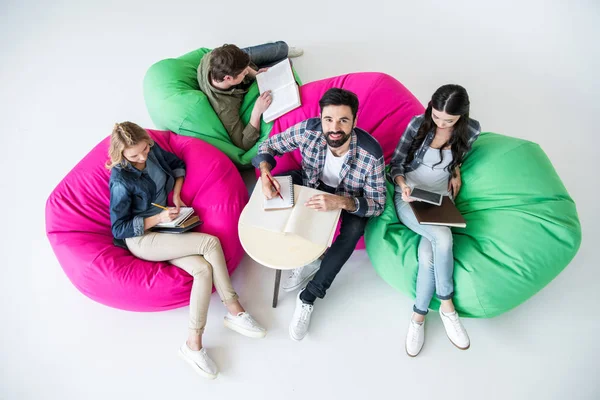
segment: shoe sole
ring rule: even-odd
[[[266,331],[252,331],[244,329],[226,319],[224,321],[224,326],[244,336],[252,338],[264,338],[266,335]]]
[[[312,274],[308,276],[302,281],[296,285],[292,287],[286,287],[282,286],[281,289],[285,292],[290,292],[298,289],[304,286],[318,271],[318,268],[317,270],[312,273]]]
[[[447,335],[448,338],[451,343],[457,348],[461,350],[468,350],[470,347],[470,343],[465,347],[461,347],[459,346],[451,340],[449,336]]]
[[[205,371],[199,367],[196,363],[191,360],[183,353],[181,349],[179,349],[178,354],[180,358],[181,358],[191,366],[197,373],[205,378],[213,380],[214,379],[218,376],[218,372],[217,374],[211,374]]]
[[[295,338],[292,332],[291,324],[288,329],[289,335],[291,339],[297,342],[301,341],[306,335],[304,337],[300,338]]]
[[[407,349],[406,344],[405,345],[405,350],[407,355],[412,358],[416,357],[421,352],[423,348],[423,345],[417,354],[413,355],[409,353]]]

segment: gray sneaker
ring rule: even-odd
[[[319,269],[321,264],[322,259],[318,259],[303,267],[297,268],[291,271],[289,276],[282,284],[281,289],[287,292],[295,290],[305,286],[305,285],[314,275]]]
[[[302,56],[304,52],[303,49],[296,47],[289,47],[288,50],[288,58],[294,58]]]

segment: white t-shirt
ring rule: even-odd
[[[327,150],[325,163],[324,168],[320,177],[321,181],[327,185],[334,188],[338,187],[340,183],[340,173],[344,163],[348,155],[348,151],[342,156],[338,157],[334,155],[328,146]]]

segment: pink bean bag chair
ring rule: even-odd
[[[357,126],[365,130],[378,140],[383,150],[386,164],[390,161],[394,151],[411,118],[424,112],[424,108],[411,92],[394,78],[384,73],[366,72],[362,73],[354,73],[326,79],[306,84],[300,87],[301,102],[302,106],[284,115],[276,120],[271,131],[270,136],[283,132],[288,128],[306,119],[320,116],[319,100],[328,89],[336,87],[348,90],[356,94],[359,100],[359,107],[357,117]],[[297,150],[276,158],[278,164],[271,173],[278,174],[301,168],[301,152]],[[362,237],[356,248],[361,249],[365,248]]]
[[[137,258],[128,251],[113,244],[109,213],[109,181],[110,173],[104,166],[108,158],[109,137],[98,145],[76,165],[51,193],[46,205],[46,231],[52,247],[63,269],[71,281],[83,294],[96,301],[112,307],[134,311],[160,311],[188,305],[192,281],[192,277],[182,270],[165,262],[149,262]],[[244,253],[237,232],[237,225],[240,214],[248,199],[247,190],[234,164],[216,148],[196,138],[181,136],[168,131],[158,131],[148,130],[149,134],[162,148],[175,154],[185,162],[187,171],[182,191],[182,199],[188,206],[192,206],[204,222],[197,230],[220,238],[230,274],[236,268]]]

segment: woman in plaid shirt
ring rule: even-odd
[[[410,229],[422,236],[418,250],[419,267],[416,285],[416,297],[406,342],[407,355],[414,357],[420,352],[424,342],[424,322],[434,290],[441,301],[440,314],[448,337],[455,346],[464,350],[469,348],[470,342],[468,335],[459,318],[452,301],[454,292],[453,275],[454,263],[452,245],[452,232],[448,226],[422,225],[418,223],[409,204],[413,200],[410,196],[412,189],[416,187],[443,195],[456,197],[461,187],[460,167],[464,159],[480,132],[480,124],[469,117],[469,98],[465,89],[458,85],[444,85],[434,93],[424,114],[414,117],[409,124],[398,145],[391,161],[390,177],[395,184],[394,200],[399,220]]]

